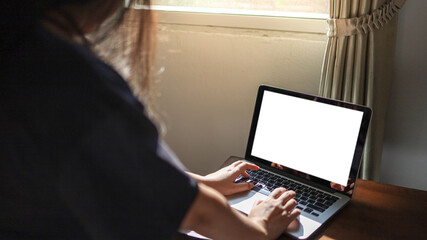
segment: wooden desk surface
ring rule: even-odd
[[[329,240],[334,239],[339,240],[343,239],[347,240],[356,239],[416,239],[427,240],[427,191],[416,190],[373,182],[359,179],[356,184],[354,195],[349,204],[336,215],[315,235],[313,239]],[[223,164],[226,165],[239,159],[236,157],[231,157]],[[281,237],[280,240],[291,239],[287,237]],[[178,238],[181,239],[193,239],[191,238]]]
[[[361,180],[359,179],[356,184],[355,192],[349,204],[326,224],[324,230],[319,233],[320,239],[427,239],[427,192],[423,191],[382,184],[371,181]]]

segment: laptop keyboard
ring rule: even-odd
[[[245,171],[250,175],[248,179],[241,176],[235,181],[240,181],[253,182],[255,185],[253,190],[262,189],[270,192],[279,187],[283,187],[289,190],[295,191],[297,195],[294,199],[298,202],[297,208],[307,213],[317,217],[323,213],[327,209],[335,202],[340,198],[332,195],[303,184],[301,184],[290,179],[284,178],[268,172],[262,169],[254,171],[249,170]]]

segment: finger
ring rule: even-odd
[[[236,192],[241,192],[249,190],[253,188],[254,186],[255,185],[251,182],[247,183],[249,182],[242,182],[240,183],[235,183],[235,187],[234,188]]]
[[[259,170],[259,167],[256,165],[251,163],[245,162],[241,164],[236,167],[240,170],[238,171],[253,170]]]
[[[245,169],[243,169],[242,175],[247,178],[249,177],[249,174],[245,171],[248,170],[259,170],[259,167],[258,166],[254,164],[248,163],[248,165],[245,165]]]
[[[245,162],[244,162],[236,167],[236,173],[234,174],[241,174],[246,178],[250,177],[246,171],[247,170],[257,170],[260,168],[257,165]]]
[[[297,205],[297,201],[294,199],[290,199],[292,200],[287,201],[283,209],[287,211],[284,211],[290,213]]]
[[[244,171],[240,174],[242,174],[244,178],[249,178],[249,174],[245,171]]]
[[[231,164],[231,166],[235,167],[241,164],[242,163],[244,162],[240,160],[237,161]]]
[[[245,162],[247,169],[254,170],[258,170],[261,168],[257,165],[252,163],[246,162]]]
[[[272,199],[276,199],[283,194],[286,190],[285,188],[281,187],[275,189],[270,193],[269,197]]]
[[[294,191],[290,190],[291,191],[287,191],[282,194],[278,199],[281,203],[285,204],[286,203],[291,199],[296,196],[296,193]]]
[[[287,231],[292,232],[298,231],[300,227],[300,223],[296,218],[295,216],[295,219],[292,219],[290,224],[288,225],[287,230]],[[291,214],[288,216],[291,217]]]
[[[291,214],[287,214],[287,216],[291,222],[292,221],[295,220],[301,213],[302,212],[298,209],[293,209],[295,210],[291,210],[293,211],[289,213]]]

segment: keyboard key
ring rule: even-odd
[[[323,209],[325,209],[329,207],[321,203],[317,202],[315,203],[314,204],[314,205]]]
[[[330,206],[340,198],[329,194],[315,189],[303,184],[295,182],[293,180],[282,178],[277,175],[271,173],[261,169],[256,171],[249,170],[245,171],[249,174],[249,178],[243,178],[243,176],[239,176],[240,181],[244,181],[253,182],[255,185],[254,190],[267,194],[274,190],[275,188],[282,187],[286,188],[288,190],[293,190],[297,193],[297,197],[294,198],[298,203],[297,208],[306,212],[310,213],[314,216],[320,216],[319,212],[323,212]],[[315,213],[313,209],[316,211]]]
[[[327,201],[335,202],[339,199],[337,197],[333,196],[329,196],[325,198]]]
[[[325,210],[326,209],[317,206],[313,204],[308,204],[307,207],[314,209],[320,212],[324,212]]]
[[[306,208],[302,211],[309,213],[310,213],[314,210],[310,208]]]

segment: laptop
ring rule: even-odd
[[[301,210],[301,214],[298,218],[299,222],[292,228],[288,228],[285,234],[297,239],[308,239],[329,219],[333,216],[349,202],[352,196],[356,182],[371,115],[371,110],[367,107],[264,85],[260,85],[258,92],[244,161],[250,162],[260,166],[260,170],[254,171],[247,171],[250,177],[245,179],[241,176],[235,181],[251,181],[256,185],[251,191],[229,196],[228,201],[232,207],[244,213],[248,214],[256,201],[265,199],[274,189],[280,186],[296,192],[297,208]]]

